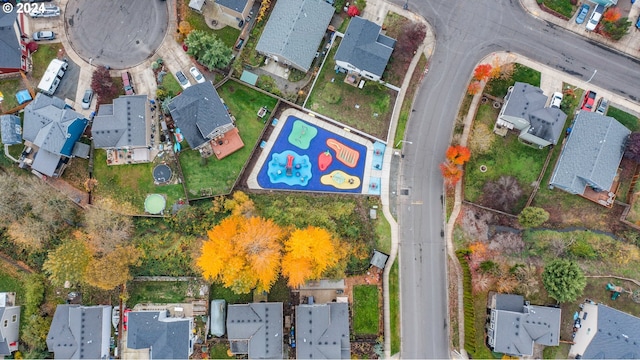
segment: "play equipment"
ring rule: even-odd
[[[329,174],[322,176],[320,180],[322,184],[332,186],[338,189],[345,190],[355,189],[359,187],[361,182],[360,178],[348,174],[340,170],[335,170]]]
[[[312,176],[311,168],[311,164],[307,155],[300,155],[291,150],[287,150],[281,153],[273,153],[271,159],[268,164],[268,174],[270,182],[274,184],[279,183],[284,183],[290,186],[296,185],[307,186]]]
[[[336,152],[336,159],[341,162],[348,167],[355,168],[359,159],[360,153],[357,151],[347,146],[332,138],[326,140],[327,146],[332,149]]]
[[[288,138],[289,143],[300,148],[301,149],[305,150],[309,149],[311,140],[317,136],[318,130],[314,127],[300,120],[296,120],[293,124],[291,131]]]
[[[292,176],[293,161],[294,159],[293,155],[287,155],[287,161],[285,169],[286,169],[286,176]]]
[[[620,286],[617,286],[609,282],[606,286],[606,290],[612,292],[611,300],[615,300],[619,297],[622,292],[632,294],[632,292]]]
[[[332,162],[333,157],[332,156],[329,150],[319,154],[318,159],[318,166],[320,170],[320,171],[324,171],[329,167]]]

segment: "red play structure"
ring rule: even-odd
[[[287,160],[286,169],[286,176],[292,176],[292,171],[294,156],[290,155],[287,155]]]

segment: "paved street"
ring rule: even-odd
[[[436,34],[437,42],[428,73],[418,93],[414,108],[406,133],[411,144],[404,147],[405,156],[399,181],[400,187],[407,190],[409,195],[400,195],[399,213],[402,343],[401,358],[449,358],[449,353],[445,243],[442,235],[443,227],[441,198],[442,192],[442,179],[437,165],[443,161],[459,106],[475,64],[486,55],[496,51],[508,51],[521,54],[531,59],[586,81],[598,70],[591,83],[633,100],[637,100],[637,86],[640,82],[637,60],[612,51],[590,39],[581,37],[555,25],[535,18],[525,12],[517,1],[499,0],[431,0],[427,1],[410,1],[409,8],[428,19]],[[406,1],[392,1],[402,6]]]

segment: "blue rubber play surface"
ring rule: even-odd
[[[364,169],[367,153],[366,147],[329,131],[306,122],[294,116],[289,116],[270,151],[258,174],[258,184],[264,189],[280,189],[302,191],[361,193]]]

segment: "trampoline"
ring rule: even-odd
[[[166,206],[166,200],[163,195],[159,194],[149,194],[145,200],[144,205],[146,212],[152,214],[159,214],[163,212]]]
[[[153,173],[154,181],[156,184],[160,184],[169,182],[171,178],[172,174],[172,170],[171,169],[168,165],[164,164],[159,164],[153,169]]]

